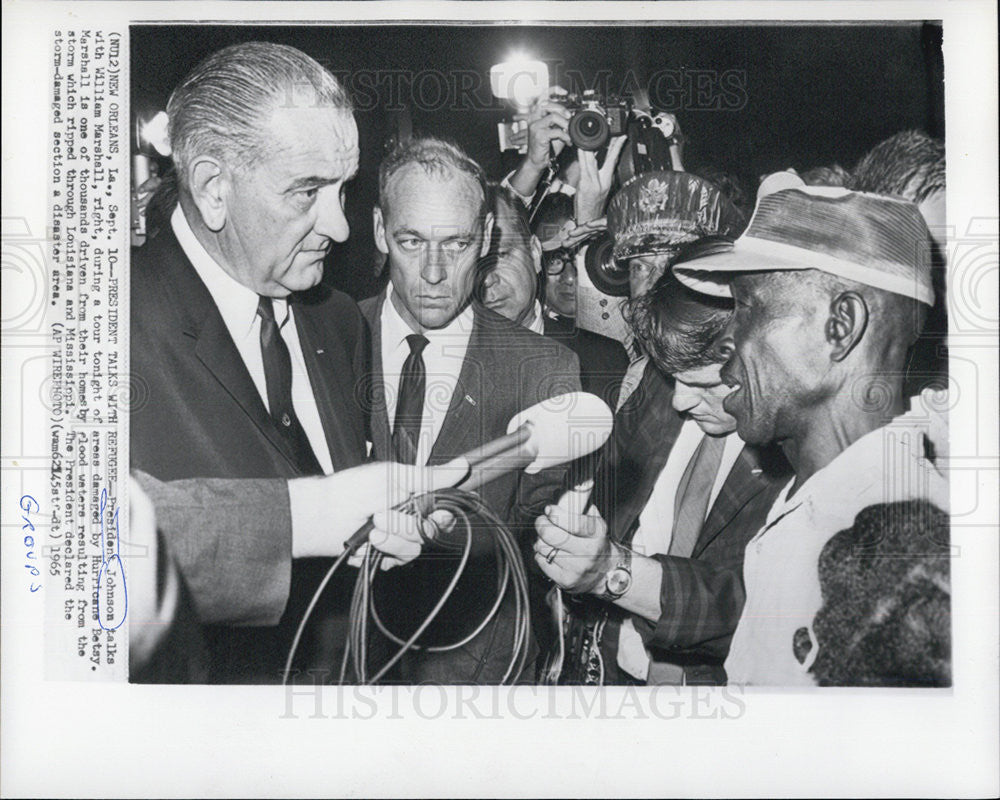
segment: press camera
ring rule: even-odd
[[[587,90],[579,95],[573,94],[552,97],[552,101],[562,104],[572,114],[568,126],[568,132],[572,142],[579,150],[595,151],[605,146],[611,137],[626,134],[631,107],[629,100],[611,95],[602,99],[595,90]]]

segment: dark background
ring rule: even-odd
[[[498,153],[496,126],[510,111],[490,96],[488,70],[516,48],[548,63],[552,81],[575,91],[597,85],[619,92],[640,85],[648,88],[654,105],[676,114],[686,138],[685,167],[694,171],[709,165],[736,174],[751,194],[761,174],[791,166],[801,170],[836,162],[849,169],[872,145],[901,130],[914,127],[943,138],[944,110],[941,27],[936,24],[601,26],[436,25],[249,26],[145,25],[131,28],[131,98],[133,115],[165,108],[171,90],[202,57],[226,45],[257,38],[297,46],[344,78],[355,99],[361,143],[361,170],[348,191],[347,215],[353,229],[349,241],[333,248],[327,262],[326,280],[360,298],[376,290],[370,214],[377,192],[375,176],[384,145],[404,106],[410,107],[414,131],[453,139],[484,165],[491,178],[499,179],[516,164],[516,155]]]

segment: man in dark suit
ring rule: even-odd
[[[390,284],[384,293],[360,304],[372,330],[371,430],[375,456],[408,463],[439,464],[505,434],[509,420],[520,411],[557,394],[580,389],[578,359],[566,349],[488,309],[470,305],[477,260],[488,251],[493,215],[488,209],[485,178],[479,166],[456,147],[434,139],[411,139],[386,157],[380,168],[380,198],[373,215],[376,244],[388,257]],[[505,678],[511,656],[514,626],[514,597],[509,590],[492,623],[461,647],[437,653],[420,652],[404,660],[401,680],[413,681],[498,683]],[[478,530],[474,537],[472,558],[454,595],[421,643],[442,647],[471,635],[488,614],[496,596],[497,572],[489,531]],[[457,559],[434,553],[386,576],[376,597],[391,632],[409,634],[437,601],[457,567]],[[482,487],[480,494],[490,509],[510,526],[523,525],[557,493],[564,471],[550,468],[535,475],[509,474]]]
[[[642,381],[615,417],[615,428],[597,473],[593,510],[581,515],[582,492],[569,492],[551,512],[537,521],[536,560],[543,571],[568,593],[596,595],[604,601],[595,615],[593,602],[588,609],[594,624],[604,625],[600,643],[605,683],[644,681],[650,684],[725,683],[722,665],[744,601],[741,573],[746,542],[760,529],[776,494],[787,480],[787,469],[769,453],[745,446],[735,433],[735,420],[721,407],[728,390],[718,375],[726,356],[715,342],[732,316],[731,303],[710,301],[683,287],[667,272],[648,293],[631,302],[630,319],[635,335],[652,357]],[[655,371],[674,376],[673,387],[663,376]]]
[[[358,521],[390,503],[385,469],[351,469],[366,459],[363,412],[353,393],[368,358],[366,328],[356,305],[347,296],[318,287],[329,243],[345,239],[349,230],[343,212],[343,187],[358,168],[358,140],[349,99],[332,74],[293,47],[250,42],[221,50],[198,65],[173,93],[167,108],[180,197],[168,224],[134,256],[131,275],[131,375],[142,396],[131,409],[131,466],[160,481],[225,479],[234,482],[222,492],[236,506],[259,490],[253,481],[268,480],[275,496],[287,497],[290,524],[283,530],[247,532],[209,524],[218,507],[209,507],[198,542],[178,559],[193,589],[203,623],[221,623],[206,629],[211,682],[277,682],[293,628],[327,563],[316,557],[337,555]]]

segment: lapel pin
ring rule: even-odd
[[[473,406],[477,406],[477,404],[476,400],[471,397],[470,395],[466,394],[464,399],[470,404]]]
[[[752,468],[751,472],[752,472],[753,475],[758,475],[762,474],[763,470],[762,468]]]
[[[316,352],[317,355],[320,355],[325,353],[325,350],[323,349],[317,349]]]

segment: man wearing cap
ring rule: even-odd
[[[634,299],[648,291],[659,279],[675,258],[680,247],[704,236],[736,237],[746,223],[742,213],[714,184],[692,174],[660,169],[635,176],[622,187],[609,204],[607,218],[608,230],[614,241],[612,256],[614,263],[628,270],[629,296]],[[661,382],[663,378],[633,341],[627,345],[633,351],[633,360],[627,371],[618,400],[618,409],[622,408],[630,395],[640,387]]]
[[[831,654],[815,620],[821,609],[837,608],[848,614],[855,591],[818,568],[827,544],[840,531],[851,529],[861,511],[881,515],[881,539],[867,541],[868,550],[850,552],[845,559],[871,558],[870,569],[881,569],[893,560],[879,549],[896,538],[895,529],[907,525],[912,535],[926,535],[926,552],[947,559],[947,542],[940,541],[940,526],[922,525],[906,509],[929,507],[948,512],[948,485],[941,468],[948,442],[940,397],[927,393],[907,400],[902,391],[904,358],[933,302],[927,228],[916,206],[910,202],[834,188],[787,184],[780,190],[762,195],[748,229],[730,248],[674,265],[675,273],[688,285],[713,294],[732,294],[737,308],[729,332],[736,347],[722,373],[733,390],[723,405],[736,417],[738,434],[749,444],[779,443],[796,474],[777,498],[763,527],[747,546],[744,567],[747,600],[724,667],[731,683],[788,686],[817,684],[814,662],[853,658],[847,647]],[[884,616],[905,609],[900,625],[919,625],[920,592],[913,596],[889,596],[875,605]],[[865,682],[894,685],[912,685],[904,675],[891,672]],[[885,650],[885,663],[893,662],[895,640],[884,636],[869,644]]]

